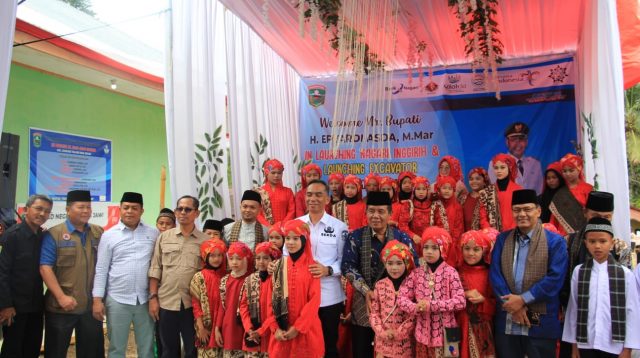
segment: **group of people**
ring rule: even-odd
[[[174,210],[162,209],[154,226],[142,222],[143,195],[125,191],[120,202],[120,223],[106,231],[91,223],[91,194],[77,189],[67,194],[67,221],[44,230],[53,202],[45,195],[34,195],[27,201],[23,219],[0,236],[0,323],[4,325],[4,341],[0,357],[38,357],[44,324],[45,357],[65,357],[74,330],[77,357],[104,357],[103,322],[107,318],[108,357],[124,357],[132,324],[139,357],[153,357],[155,346],[159,357],[332,357],[554,357],[628,357],[631,349],[640,349],[640,338],[630,330],[640,323],[640,277],[630,272],[629,245],[613,236],[613,194],[595,191],[583,180],[581,158],[570,154],[548,167],[541,194],[516,184],[520,167],[511,154],[497,154],[492,160],[493,182],[484,168],[471,169],[464,184],[459,161],[450,155],[441,158],[436,183],[410,172],[400,173],[397,179],[369,174],[363,181],[352,175],[330,174],[325,184],[320,167],[312,163],[300,170],[303,187],[297,194],[282,184],[283,164],[273,158],[264,164],[265,185],[243,193],[239,220],[207,220],[201,230],[196,223],[200,214],[198,198],[181,196]],[[515,126],[504,134],[522,136],[522,127]]]

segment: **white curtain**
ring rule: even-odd
[[[630,241],[630,220],[628,178],[625,140],[623,76],[619,33],[615,1],[601,0],[585,0],[581,35],[578,49],[579,83],[577,90],[579,111],[591,116],[594,127],[595,147],[599,158],[592,160],[592,146],[586,130],[587,125],[579,121],[585,130],[582,138],[587,181],[593,183],[596,172],[599,190],[612,192],[615,196],[615,213],[613,223],[617,235],[627,241]]]
[[[172,0],[169,31],[169,40],[165,81],[165,97],[166,123],[171,191],[174,203],[181,195],[191,195],[201,198],[201,219],[211,218],[222,219],[231,213],[227,176],[227,154],[228,142],[225,116],[226,76],[223,19],[224,8],[217,1],[201,0]]]
[[[301,161],[298,154],[299,147],[298,136],[298,111],[300,76],[257,35],[250,27],[231,12],[227,11],[225,17],[229,102],[229,116],[231,143],[231,154],[234,198],[236,211],[243,191],[263,184],[261,166],[266,158],[278,158],[285,166],[283,179],[284,185],[294,189],[299,181],[298,168]]]
[[[17,0],[5,0],[0,2],[0,132],[2,132],[8,86],[12,53],[14,35],[16,18],[17,4]]]

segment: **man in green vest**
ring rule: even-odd
[[[90,191],[74,190],[67,193],[67,220],[49,229],[43,241],[40,260],[40,272],[47,287],[45,298],[45,358],[66,358],[71,335],[75,328],[76,348],[76,356],[85,358],[104,357],[104,342],[102,322],[95,319],[92,314],[92,292],[98,244],[103,231],[101,227],[88,223],[92,213]]]

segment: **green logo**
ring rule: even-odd
[[[325,100],[326,91],[326,87],[321,85],[313,85],[308,87],[308,96],[309,104],[314,107],[318,107],[324,104]]]
[[[33,136],[32,140],[34,147],[38,148],[41,147],[42,139],[42,133],[38,132],[34,133],[33,132]]]

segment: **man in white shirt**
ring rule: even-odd
[[[337,347],[339,318],[342,311],[345,297],[340,281],[342,256],[345,240],[348,234],[347,226],[341,221],[325,212],[325,207],[330,201],[328,184],[321,180],[314,180],[309,183],[306,190],[305,202],[309,213],[299,218],[310,226],[311,246],[316,264],[310,266],[310,271],[314,277],[320,278],[321,284],[321,302],[318,314],[322,323],[326,358],[338,357]]]
[[[516,179],[516,183],[520,185],[525,189],[530,189],[535,190],[538,195],[542,193],[544,179],[540,162],[533,157],[527,156],[523,156],[528,144],[528,138],[529,128],[524,122],[515,122],[508,126],[504,133],[505,139],[505,143],[508,149],[509,154],[514,157],[517,167],[518,173]],[[488,170],[489,176],[492,183],[496,183],[496,177],[493,168],[493,163],[490,161]]]

